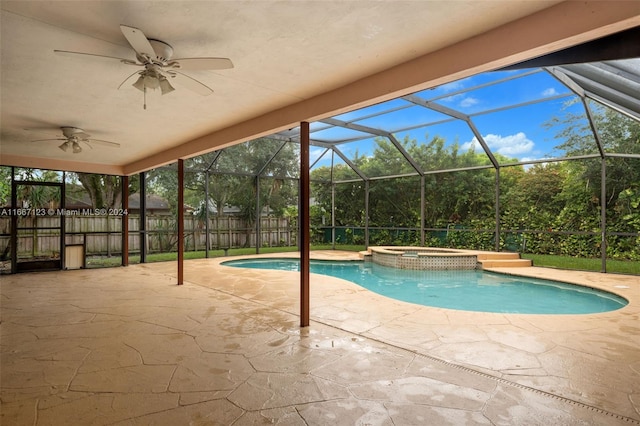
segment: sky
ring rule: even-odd
[[[544,126],[554,117],[562,117],[568,112],[583,114],[582,105],[573,93],[547,72],[540,70],[506,71],[488,72],[416,93],[421,100],[433,102],[440,106],[470,116],[478,131],[492,151],[522,162],[542,159],[563,157],[564,153],[555,148],[564,141],[557,136],[561,128]],[[472,129],[464,122],[400,98],[340,115],[334,118],[372,128],[390,131],[399,140],[408,137],[423,145],[436,136],[444,138],[446,145],[457,143],[462,150],[474,149],[476,153],[483,151]],[[327,127],[322,123],[313,123],[311,138],[328,141],[336,141],[346,138],[366,137],[364,133],[349,129],[334,128],[312,132],[316,129]],[[372,137],[364,140],[339,145],[342,152],[351,160],[357,155],[371,155],[376,145]],[[312,164],[324,150],[313,146],[310,151]],[[330,165],[330,156],[325,155],[314,167]],[[374,115],[382,111],[389,111],[382,115]],[[514,108],[505,108],[515,105],[521,105]]]

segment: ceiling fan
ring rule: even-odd
[[[204,96],[211,94],[213,90],[199,81],[180,71],[216,70],[234,68],[231,60],[227,58],[204,57],[172,59],[173,49],[168,43],[155,39],[147,38],[140,29],[120,24],[120,29],[135,53],[136,61],[128,59],[88,53],[59,50],[53,50],[58,54],[86,55],[117,60],[127,65],[132,65],[145,68],[133,73],[121,83],[118,89],[133,76],[137,74],[138,78],[132,85],[145,94],[145,110],[146,108],[146,89],[160,89],[162,96],[175,90],[169,81],[172,80],[186,88]]]
[[[70,151],[75,154],[82,152],[82,148],[81,143],[86,144],[90,149],[94,149],[92,145],[100,145],[115,148],[119,148],[120,144],[108,141],[96,139],[91,139],[89,134],[88,134],[81,129],[74,127],[63,126],[59,128],[62,132],[62,137],[58,137],[53,139],[46,139],[34,140],[31,142],[58,141],[63,141],[59,148],[66,153]],[[25,130],[41,131],[47,129],[27,129]]]

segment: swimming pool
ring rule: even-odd
[[[623,298],[611,293],[581,286],[539,279],[513,276],[477,270],[420,271],[396,269],[368,262],[359,262],[317,261],[311,260],[310,272],[345,279],[379,294],[395,299],[427,306],[461,310],[501,313],[542,314],[582,314],[604,312],[620,309],[629,303]],[[248,259],[225,261],[223,265],[234,267],[291,271],[299,271],[299,259],[269,258],[267,259]]]

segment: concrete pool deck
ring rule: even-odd
[[[177,287],[175,262],[138,265],[121,268],[1,276],[0,373],[1,421],[3,425],[195,424],[246,425],[263,424],[300,425],[407,425],[438,424],[640,425],[640,277],[535,268],[520,268],[501,271],[577,283],[613,290],[631,302],[618,311],[586,315],[522,315],[469,312],[426,307],[388,299],[340,279],[315,275],[311,277],[311,326],[299,329],[299,274],[292,272],[231,268],[219,264],[230,257],[185,261],[185,285]],[[331,251],[311,253],[313,258],[356,260],[358,253]],[[296,254],[268,255],[287,258]]]

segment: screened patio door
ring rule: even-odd
[[[23,181],[14,181],[13,186],[11,211],[13,228],[11,243],[12,259],[12,273],[62,269],[63,261],[64,242],[62,237],[64,233],[63,187],[60,183]]]

